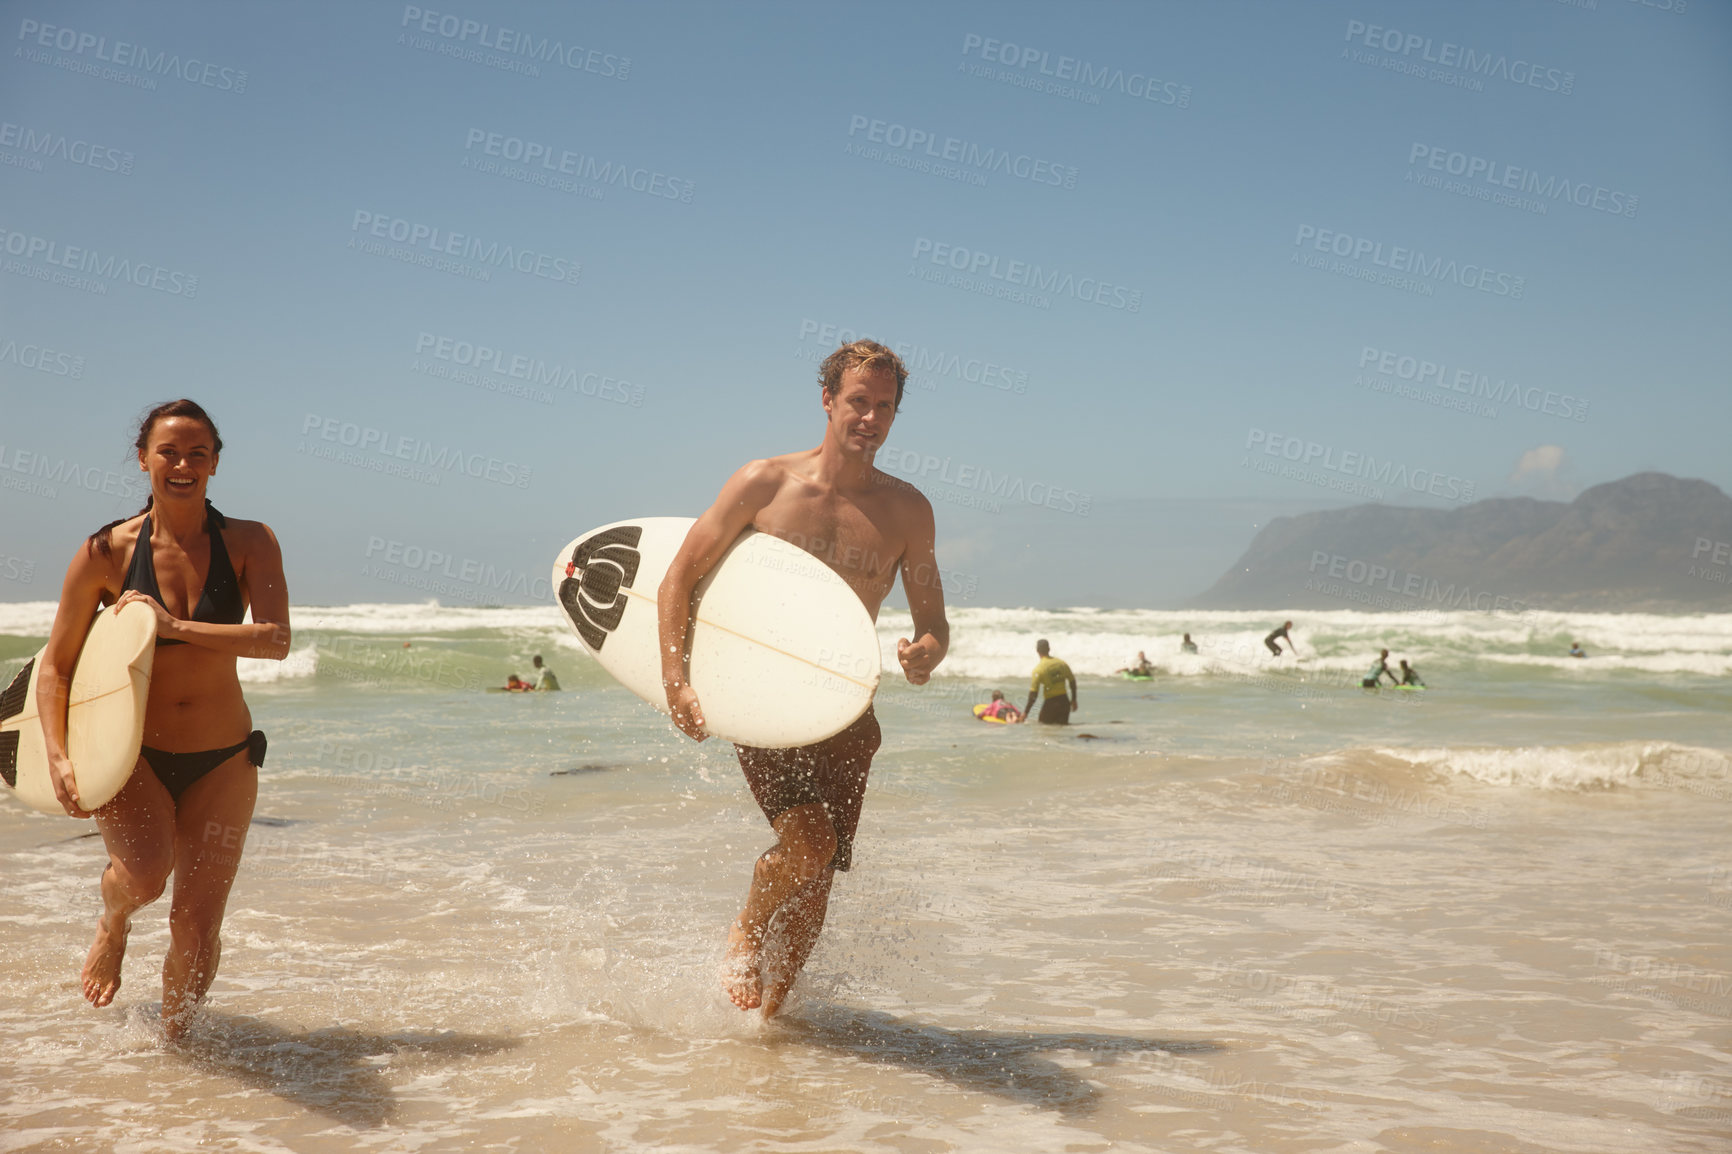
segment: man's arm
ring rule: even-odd
[[[1078,688],[1076,679],[1074,675],[1066,665],[1067,672],[1066,676],[1069,687],[1071,702],[1071,707],[1073,711],[1080,709],[1080,703],[1078,695]]]
[[[674,725],[689,736],[700,741],[706,738],[701,706],[689,680],[691,598],[695,586],[712,570],[726,550],[751,524],[757,513],[774,497],[780,481],[772,463],[761,460],[744,465],[724,485],[714,504],[696,521],[668,569],[658,591],[658,627],[663,683]]]
[[[901,564],[901,576],[912,619],[915,640],[898,639],[898,657],[910,684],[923,685],[928,681],[932,671],[944,658],[948,650],[949,632],[944,606],[942,585],[935,556],[935,522],[930,504],[923,495],[915,492],[908,495],[910,530]]]

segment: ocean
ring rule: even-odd
[[[271,738],[258,807],[225,924],[222,972],[186,1043],[167,1046],[155,1029],[167,901],[138,915],[116,1004],[96,1012],[76,985],[97,914],[102,848],[87,826],[0,802],[0,943],[8,973],[0,1010],[0,1150],[400,1150],[1568,1152],[1714,1151],[1732,1138],[1732,615],[1307,612],[1295,620],[1300,657],[1270,658],[1260,640],[1284,615],[1234,612],[954,609],[951,657],[922,689],[887,673],[877,706],[883,729],[852,871],[838,882],[828,929],[782,1018],[767,1024],[728,1005],[715,980],[724,934],[769,835],[726,744],[688,742],[584,657],[556,608],[444,608],[432,604],[298,607],[287,661],[241,664],[255,721]],[[969,713],[995,687],[1020,706],[1040,636],[1079,673],[1081,708],[1069,729],[981,725]],[[8,678],[46,638],[52,603],[0,604],[0,676]],[[1357,688],[1378,647],[1414,662],[1430,688],[1421,694]],[[539,652],[559,674],[561,694],[485,694]],[[879,626],[888,670],[908,616],[887,610]],[[1141,649],[1158,668],[1150,682],[1114,676]]]

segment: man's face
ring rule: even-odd
[[[877,367],[853,367],[844,371],[836,395],[823,394],[823,403],[828,416],[828,434],[845,452],[872,455],[883,446],[895,416],[896,398],[896,377],[890,369]]]

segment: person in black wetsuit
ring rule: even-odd
[[[1387,667],[1388,649],[1382,649],[1378,658],[1362,681],[1362,688],[1369,689],[1379,688],[1382,676],[1388,676],[1392,685],[1400,684],[1393,672]]]
[[[169,949],[163,972],[162,1020],[169,1037],[179,1037],[214,978],[220,955],[221,921],[254,808],[266,737],[253,727],[236,671],[237,657],[283,659],[290,647],[288,597],[279,546],[268,525],[225,518],[204,496],[222,447],[215,425],[198,404],[184,399],[157,406],[144,417],[135,441],[140,468],[149,475],[151,495],[140,514],[108,524],[92,534],[70,563],[37,684],[50,777],[68,815],[95,818],[110,859],[101,879],[103,910],[82,974],[83,995],[97,1008],[111,1003],[119,987],[131,916],[159,896],[173,874]],[[95,613],[134,602],[148,604],[156,616],[157,637],[140,760],[118,795],[93,813],[83,809],[66,747],[67,685]]]
[[[1292,650],[1296,653],[1296,645],[1292,640],[1289,632],[1294,623],[1289,620],[1266,636],[1265,644],[1276,657],[1282,655],[1283,651],[1278,643],[1278,639],[1285,639]]]

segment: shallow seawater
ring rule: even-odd
[[[724,929],[769,838],[726,745],[690,743],[574,654],[542,610],[471,611],[463,621],[350,610],[297,610],[297,658],[246,674],[256,722],[271,733],[258,813],[226,921],[222,973],[190,1038],[167,1046],[154,1025],[167,932],[164,902],[138,916],[116,1005],[92,1011],[75,983],[97,912],[101,844],[79,824],[0,804],[0,849],[9,881],[0,932],[7,967],[0,1149],[446,1150],[728,1150],[1715,1151],[1732,1135],[1732,859],[1725,832],[1732,813],[1728,618],[1531,621],[1418,621],[1343,613],[1309,626],[1306,664],[1258,663],[1239,644],[1268,629],[1261,616],[1214,614],[1182,626],[1212,642],[1194,669],[1171,656],[1166,616],[958,620],[957,673],[918,690],[887,679],[877,706],[884,730],[852,871],[838,883],[828,930],[783,1019],[767,1025],[730,1007],[714,983]],[[1083,671],[1082,711],[1069,731],[976,724],[966,708],[995,686],[1020,699],[1036,629]],[[1379,638],[1425,671],[1425,694],[1367,694],[1351,686]],[[534,698],[476,691],[545,652],[569,689]],[[1157,644],[1168,654],[1153,683],[1097,675]],[[1558,637],[1597,635],[1594,664],[1553,660]],[[0,663],[40,645],[26,621],[11,629]]]

